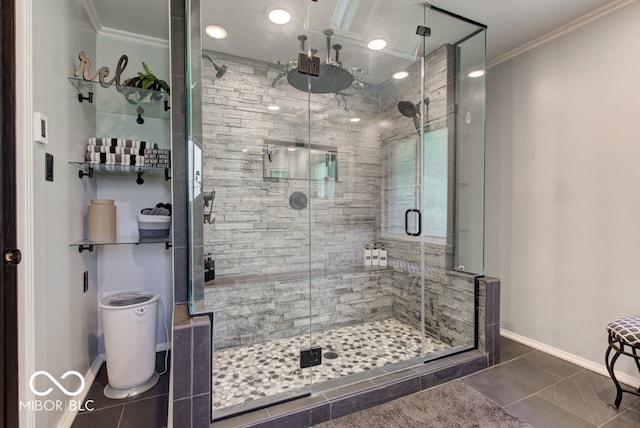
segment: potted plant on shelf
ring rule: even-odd
[[[148,96],[150,100],[157,101],[163,98],[162,91],[166,92],[166,94],[170,94],[170,88],[167,82],[156,77],[145,62],[141,62],[144,72],[138,72],[136,77],[128,78],[123,82],[123,86],[118,87],[118,89],[125,97],[129,103],[136,104],[145,100]]]

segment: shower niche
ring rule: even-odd
[[[329,146],[271,140],[266,140],[263,147],[264,153],[264,160],[263,177],[267,179],[276,178],[306,180],[314,180],[330,182],[338,181],[338,148]]]

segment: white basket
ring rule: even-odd
[[[171,216],[136,214],[140,238],[160,238],[169,236],[171,224]]]

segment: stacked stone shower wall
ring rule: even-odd
[[[207,53],[218,62],[226,64],[228,69],[222,78],[216,80],[214,67],[207,60],[203,60],[203,100],[204,176],[205,190],[215,189],[214,211],[217,215],[215,225],[205,225],[204,235],[205,254],[211,253],[216,265],[216,276],[292,272],[313,269],[337,269],[361,264],[362,250],[366,244],[372,242],[380,210],[380,149],[377,116],[377,96],[369,90],[347,89],[347,111],[343,100],[332,94],[314,94],[309,105],[308,95],[289,86],[285,79],[273,88],[272,83],[283,68],[278,65],[215,52]],[[338,182],[332,183],[334,190],[331,198],[319,197],[319,181],[263,178],[264,145],[267,140],[338,147]],[[289,206],[289,196],[296,191],[305,192],[309,201],[308,208],[298,211]],[[281,109],[276,112],[267,110],[267,105],[277,105]],[[362,122],[355,124],[349,121],[352,116],[359,116]],[[308,115],[309,106],[311,112],[310,135]]]
[[[356,271],[344,273],[314,274],[310,286],[308,276],[301,273],[294,278],[283,275],[279,278],[253,278],[243,283],[237,283],[207,287],[205,291],[206,309],[215,313],[216,319],[213,333],[215,349],[220,349],[232,346],[249,345],[269,340],[308,334],[311,326],[311,332],[386,319],[392,317],[393,297],[378,284],[383,271]]]

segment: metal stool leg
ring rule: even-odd
[[[614,373],[614,367],[615,363],[621,354],[620,350],[616,349],[614,356],[610,359],[610,356],[612,349],[615,349],[612,343],[610,343],[607,349],[605,357],[605,364],[609,373],[609,374],[615,385],[617,393],[616,394],[616,398],[614,403],[615,409],[619,409],[622,399],[622,388]]]

